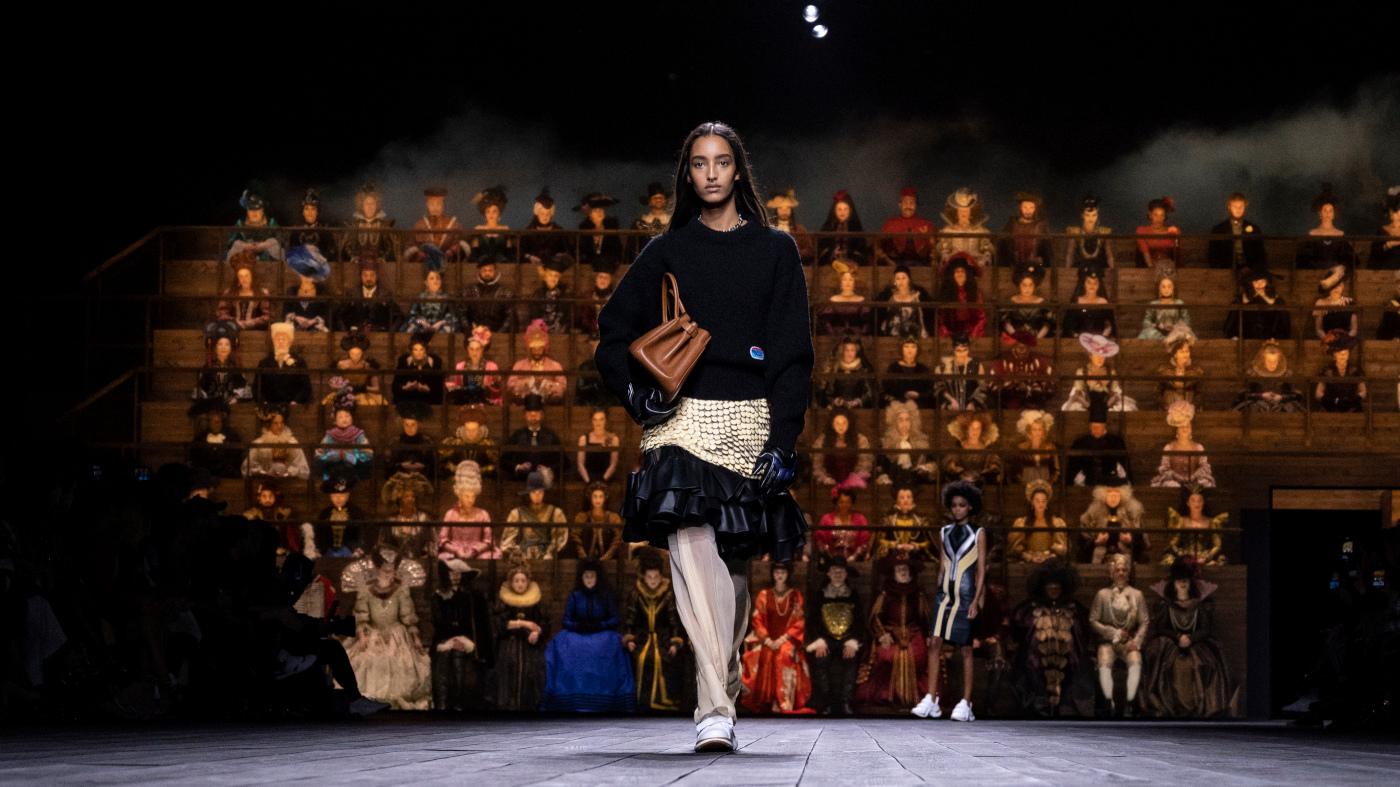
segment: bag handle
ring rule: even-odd
[[[664,272],[661,284],[661,323],[664,324],[687,312],[680,298],[678,284],[672,272]],[[668,300],[667,293],[668,284],[669,284],[673,298]],[[668,315],[668,306],[672,306],[671,310],[675,315]]]

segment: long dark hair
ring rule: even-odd
[[[757,185],[754,178],[745,146],[736,131],[725,123],[711,121],[700,124],[687,135],[679,151],[674,185],[675,207],[666,232],[676,232],[698,215],[702,206],[693,184],[687,181],[687,177],[693,144],[699,138],[712,135],[721,137],[729,144],[734,156],[737,172],[733,195],[738,212],[747,219],[766,227],[770,225],[766,209],[757,196]]]

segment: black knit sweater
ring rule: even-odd
[[[594,355],[605,384],[624,401],[629,381],[641,386],[658,387],[648,371],[629,356],[629,343],[661,322],[660,289],[664,272],[675,274],[685,308],[697,325],[711,333],[710,343],[679,393],[698,399],[735,400],[767,398],[772,418],[768,446],[792,450],[803,429],[814,361],[806,281],[794,239],[788,234],[752,221],[729,232],[711,230],[696,217],[682,227],[652,238],[618,284],[599,316],[600,342]]]

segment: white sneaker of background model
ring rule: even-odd
[[[966,699],[962,699],[955,707],[951,714],[950,718],[955,721],[960,721],[967,722],[976,721],[970,704]]]
[[[736,738],[733,721],[726,716],[718,715],[708,717],[697,724],[697,737],[695,747],[695,752],[733,752],[736,747]]]
[[[942,716],[941,706],[937,697],[929,694],[925,694],[922,700],[911,710],[912,714],[921,718],[927,718],[936,719]]]

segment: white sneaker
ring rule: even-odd
[[[364,717],[380,712],[389,708],[389,704],[363,696],[361,696],[349,704],[349,712],[354,715]]]
[[[910,711],[914,715],[921,718],[937,719],[941,717],[942,713],[941,706],[938,698],[930,694],[925,694],[924,698]]]
[[[971,722],[976,720],[971,706],[966,699],[962,699],[955,707],[951,714],[950,718],[955,721]]]
[[[695,747],[695,752],[731,752],[735,750],[737,741],[733,721],[724,715],[709,716],[697,725],[697,737]]]

